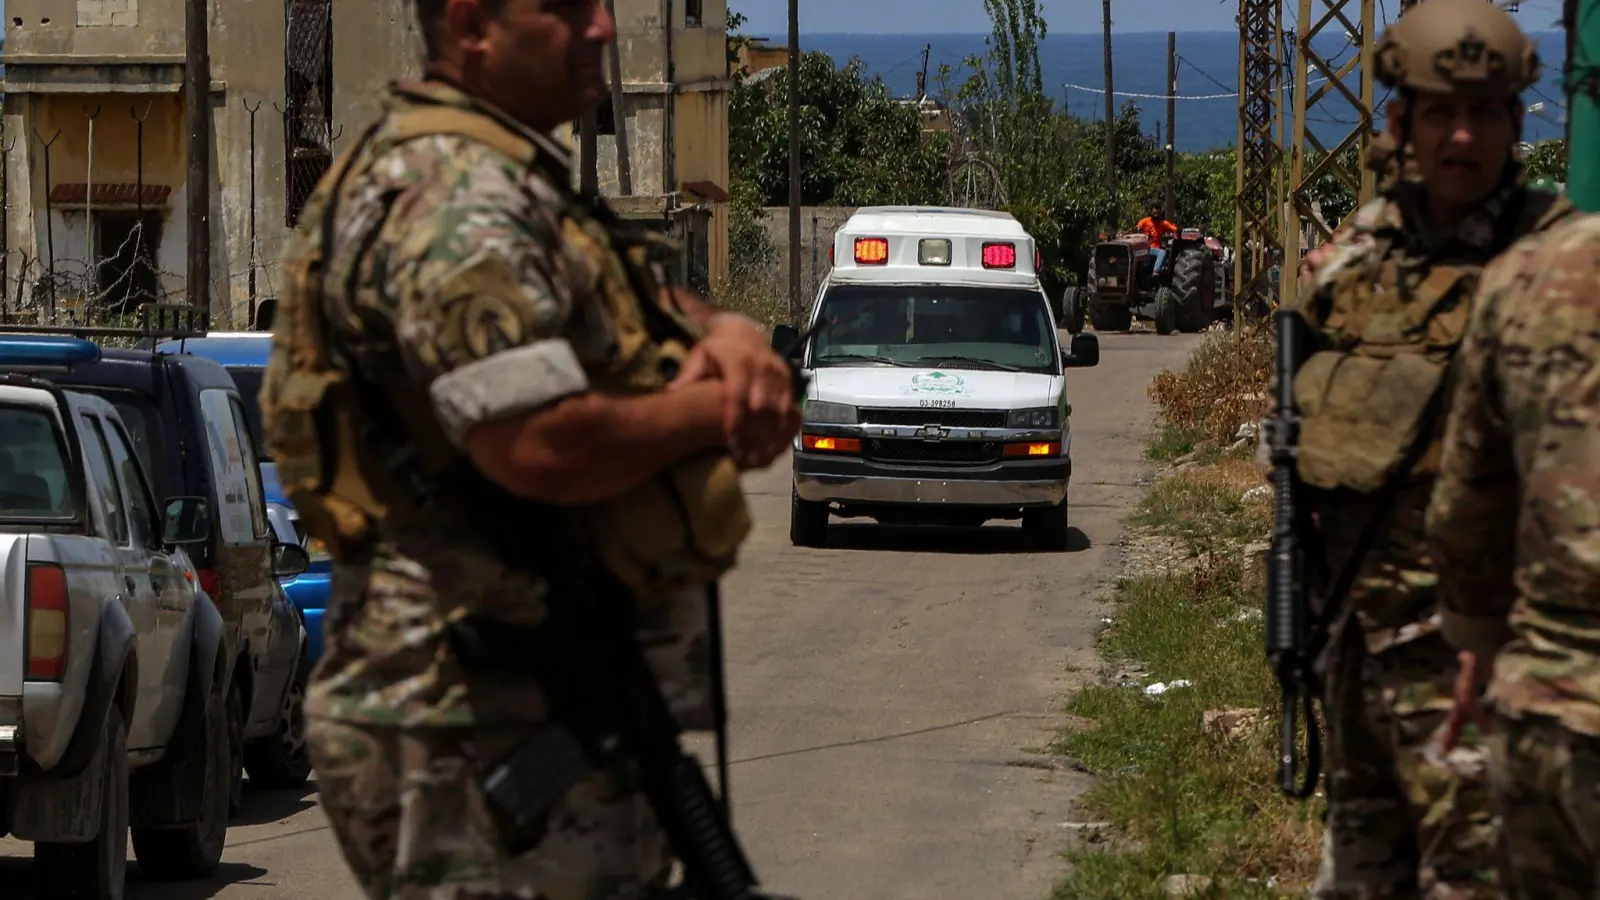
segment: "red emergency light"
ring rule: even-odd
[[[1014,243],[1007,242],[1003,243],[985,243],[982,247],[982,266],[987,269],[1002,268],[1015,268],[1016,262],[1016,249]]]
[[[859,265],[886,265],[888,258],[888,242],[886,238],[867,237],[855,238],[854,247],[854,254],[855,262]]]

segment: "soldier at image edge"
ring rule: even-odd
[[[1502,822],[1507,857],[1501,883],[1512,900],[1588,900],[1600,894],[1600,625],[1600,503],[1600,398],[1593,389],[1600,338],[1600,214],[1585,213],[1521,242],[1486,270],[1461,354],[1437,485],[1428,515],[1430,546],[1439,565],[1444,635],[1463,654],[1453,726],[1489,732],[1491,790]],[[1476,695],[1486,681],[1492,722],[1479,710]]]
[[[1447,755],[1442,749],[1458,663],[1439,629],[1436,568],[1425,550],[1424,519],[1437,463],[1446,373],[1459,344],[1480,269],[1521,236],[1547,227],[1572,211],[1563,200],[1529,190],[1514,151],[1523,125],[1520,93],[1536,81],[1539,65],[1535,46],[1510,16],[1485,0],[1423,0],[1387,29],[1376,48],[1376,77],[1397,94],[1386,110],[1388,138],[1368,160],[1382,169],[1383,193],[1353,216],[1332,242],[1308,257],[1294,311],[1309,324],[1310,348],[1293,381],[1301,422],[1295,466],[1317,524],[1310,543],[1318,571],[1314,613],[1329,633],[1321,673],[1328,734],[1327,815],[1321,866],[1310,896],[1324,900],[1419,897],[1434,900],[1494,897],[1499,844],[1480,745],[1464,739]],[[1341,579],[1351,587],[1345,597],[1330,596]]]
[[[389,86],[384,113],[335,164],[308,204],[285,260],[289,286],[276,316],[273,351],[261,397],[266,428],[285,488],[311,535],[326,542],[335,558],[326,647],[309,686],[305,715],[321,801],[344,858],[367,897],[409,900],[627,900],[657,896],[669,883],[674,857],[630,764],[600,765],[558,798],[527,848],[509,849],[506,822],[486,796],[484,777],[545,724],[553,701],[533,678],[484,674],[450,640],[465,617],[533,628],[560,602],[540,576],[494,550],[493,534],[538,533],[528,521],[490,513],[418,476],[467,470],[509,496],[557,510],[637,600],[641,642],[678,722],[694,730],[713,725],[707,594],[731,565],[751,526],[738,474],[770,465],[799,431],[791,372],[756,324],[664,283],[661,240],[626,227],[599,203],[572,191],[569,155],[548,133],[608,98],[601,61],[616,29],[602,0],[416,0],[426,47],[425,79]]]

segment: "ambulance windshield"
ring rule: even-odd
[[[1043,298],[1036,290],[1021,288],[926,285],[851,285],[831,286],[822,300],[821,318],[828,323],[818,334],[812,349],[812,364],[818,367],[876,365],[985,369],[1055,374],[1060,367],[1050,316]]]

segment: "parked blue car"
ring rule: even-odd
[[[156,348],[164,353],[187,354],[216,361],[231,375],[245,407],[247,421],[260,461],[261,481],[270,516],[276,522],[289,521],[301,546],[307,550],[311,560],[310,568],[299,575],[281,580],[285,591],[304,617],[308,643],[307,648],[308,660],[313,666],[320,657],[323,645],[323,620],[330,589],[331,560],[321,543],[307,537],[297,515],[285,496],[264,438],[258,397],[269,356],[272,337],[269,332],[211,332],[207,337],[160,341]]]

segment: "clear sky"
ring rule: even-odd
[[[801,33],[988,33],[991,27],[982,0],[800,0]],[[1113,32],[1169,31],[1235,31],[1239,0],[1112,0]],[[1039,0],[1050,31],[1065,33],[1099,32],[1102,27],[1102,4],[1096,0]],[[730,0],[730,6],[748,17],[747,32],[774,37],[787,34],[787,0]],[[1526,29],[1541,31],[1559,29],[1561,0],[1523,0],[1518,18]],[[1378,0],[1390,17],[1398,7],[1398,0]],[[1321,0],[1313,0],[1313,7],[1319,17],[1324,8]],[[1351,2],[1347,8],[1353,17],[1359,9],[1359,3]],[[1299,4],[1291,0],[1287,8],[1296,11]]]

